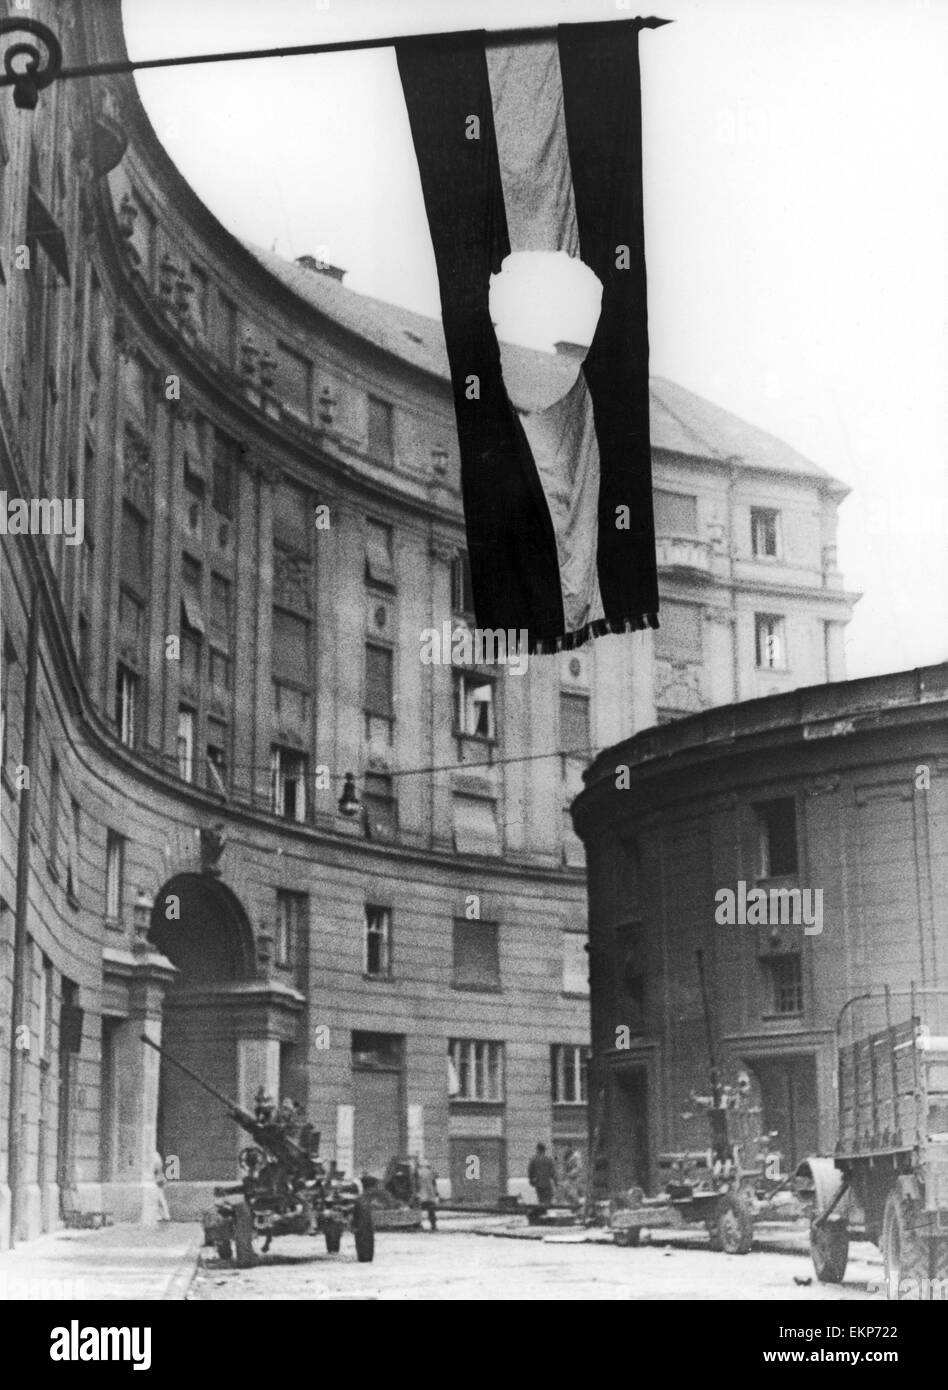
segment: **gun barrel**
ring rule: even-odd
[[[235,1102],[212,1086],[167,1050],[156,1043],[144,1033],[140,1035],[142,1041],[193,1081],[207,1093],[220,1102],[237,1121],[245,1126],[255,1124],[253,1117]]]

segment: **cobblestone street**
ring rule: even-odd
[[[244,1299],[511,1300],[564,1300],[691,1299],[861,1301],[881,1296],[868,1290],[882,1279],[878,1254],[871,1245],[857,1245],[843,1286],[818,1285],[808,1256],[759,1247],[747,1256],[731,1257],[710,1251],[699,1237],[676,1236],[674,1243],[622,1250],[608,1243],[583,1241],[581,1233],[554,1232],[539,1238],[507,1238],[466,1229],[445,1229],[433,1234],[426,1231],[379,1233],[373,1264],[357,1264],[351,1238],[345,1237],[340,1255],[328,1256],[319,1241],[300,1237],[282,1238],[257,1269],[239,1270],[220,1263],[206,1250],[187,1297],[204,1301]]]

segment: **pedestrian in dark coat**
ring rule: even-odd
[[[555,1164],[546,1152],[546,1145],[538,1142],[535,1154],[531,1160],[528,1169],[528,1180],[535,1190],[538,1204],[544,1207],[551,1205],[557,1178]]]

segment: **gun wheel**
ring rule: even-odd
[[[918,1232],[918,1209],[911,1200],[904,1199],[897,1190],[892,1190],[887,1198],[884,1210],[882,1237],[886,1299],[893,1301],[922,1301],[932,1296],[932,1282],[929,1277],[930,1245]]]
[[[747,1200],[737,1192],[730,1192],[721,1199],[715,1223],[715,1248],[729,1254],[746,1254],[751,1250],[753,1241],[753,1215]]]
[[[234,1210],[234,1239],[235,1261],[238,1268],[250,1268],[258,1263],[260,1257],[254,1244],[255,1238],[259,1239],[255,1230],[252,1213],[247,1203],[243,1201]]]
[[[810,1228],[810,1250],[816,1276],[821,1283],[838,1284],[843,1281],[848,1261],[849,1245],[849,1232],[845,1221],[833,1221],[818,1225],[814,1222]]]

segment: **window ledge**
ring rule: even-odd
[[[769,1022],[804,1021],[806,1010],[792,1013],[776,1013],[770,1012],[761,1014],[762,1021]]]
[[[452,989],[459,992],[500,994],[503,993],[502,985],[496,984],[463,984],[452,982]]]
[[[449,1106],[470,1107],[475,1107],[479,1106],[497,1108],[503,1108],[507,1102],[503,1099],[488,1100],[484,1099],[459,1097],[455,1096],[449,1096]]]
[[[376,974],[362,971],[362,979],[368,982],[384,984],[389,984],[394,983],[395,979],[394,974]]]

